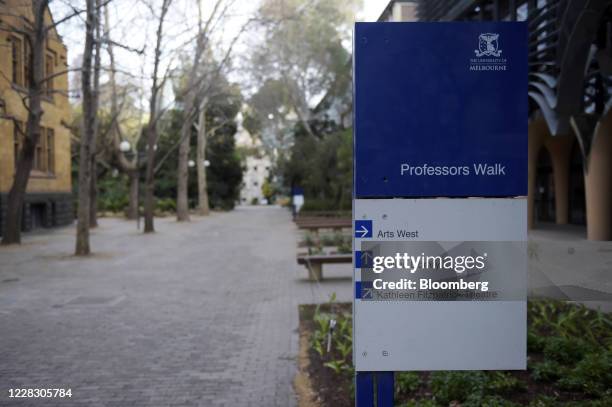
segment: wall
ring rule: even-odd
[[[55,138],[55,173],[51,175],[33,172],[27,188],[27,193],[71,193],[71,183],[70,132],[62,123],[71,123],[71,110],[66,93],[68,89],[67,73],[53,78],[54,88],[64,93],[54,93],[53,98],[43,102],[44,113],[41,120],[42,127],[54,128]],[[0,74],[2,78],[0,82],[0,99],[4,106],[4,115],[14,117],[25,123],[27,119],[27,112],[21,100],[22,96],[8,79],[12,78],[12,67],[11,44],[8,40],[12,34],[5,31],[0,31]],[[0,119],[0,193],[7,193],[11,188],[14,175],[15,162],[14,151],[14,132],[12,120]],[[61,72],[67,70],[67,51],[56,32],[52,30],[49,35],[47,49],[55,52],[57,57],[53,72]],[[9,0],[0,5],[0,9],[9,9],[12,13],[19,12],[31,19],[30,8],[23,6],[25,2],[18,0]],[[3,16],[3,20],[13,25],[20,24],[17,17]],[[53,24],[49,13],[46,17],[46,24]]]

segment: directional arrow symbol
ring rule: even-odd
[[[368,269],[371,265],[373,256],[371,251],[363,251],[361,261],[362,259],[362,267],[368,267]]]
[[[356,220],[355,223],[355,238],[371,238],[372,236],[372,230],[373,226],[372,224],[372,220]]]
[[[355,254],[355,268],[371,268],[372,261],[373,257],[373,255],[371,251],[356,251]]]
[[[369,232],[369,231],[366,227],[362,225],[361,228],[355,233],[360,233],[361,235],[360,237],[362,238],[366,236]]]

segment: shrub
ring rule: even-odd
[[[113,195],[109,196],[101,196],[98,200],[98,210],[104,211],[108,211],[116,213],[121,212],[129,205],[129,199],[126,195],[120,196]]]
[[[592,350],[592,346],[591,346],[581,339],[560,337],[551,337],[546,339],[546,342],[543,350],[545,357],[555,360],[563,364],[573,364],[579,361],[587,353]]]
[[[107,173],[98,180],[98,199],[97,203],[99,211],[108,211],[116,213],[121,212],[129,205],[128,187],[128,179],[125,175],[121,175],[114,177],[111,173]]]
[[[566,390],[580,391],[593,396],[602,396],[606,390],[612,389],[612,351],[608,351],[601,354],[592,354],[588,355],[582,360],[576,364],[575,368],[571,370],[558,381],[559,387]]]
[[[479,397],[475,395],[467,398],[469,399],[463,404],[462,403],[462,407],[516,407],[520,405],[504,399],[498,396],[489,396]]]
[[[602,399],[594,400],[589,400],[573,401],[564,403],[562,407],[608,407],[612,405],[612,393],[609,391]]]
[[[483,398],[486,382],[486,376],[483,372],[477,371],[472,372],[454,371],[438,371],[431,374],[430,385],[436,401],[441,404],[446,405],[453,401],[464,402],[470,398],[478,397]]]
[[[338,252],[340,253],[347,254],[352,252],[352,242],[349,238],[349,240],[344,242],[340,245],[338,247]]]
[[[529,368],[532,370],[531,375],[535,381],[551,382],[556,381],[560,377],[561,377],[566,369],[562,365],[557,362],[553,360],[546,360],[542,362],[535,363]]]
[[[417,390],[421,384],[421,380],[419,374],[415,372],[399,372],[395,374],[395,388],[396,394],[409,394]]]
[[[609,315],[599,311],[587,309],[584,305],[569,304],[560,301],[550,300],[530,300],[528,303],[528,322],[530,327],[534,332],[552,336],[558,336],[566,338],[579,338],[594,346],[603,346],[609,349],[612,345],[612,335],[610,335],[610,329],[612,325]]]
[[[517,392],[524,391],[526,388],[525,384],[521,382],[518,378],[508,373],[498,371],[488,372],[488,382],[486,386],[487,392],[500,395],[503,394],[511,394]]]
[[[176,202],[174,199],[170,198],[161,198],[156,200],[156,208],[158,211],[165,212],[172,212],[176,211]]]
[[[559,403],[555,397],[548,396],[544,395],[539,395],[527,405],[530,407],[555,407],[559,405]]]
[[[316,245],[316,238],[312,233],[308,232],[305,235],[304,240],[304,244],[308,247]]]
[[[527,339],[527,348],[530,353],[539,353],[543,352],[544,347],[545,343],[545,337],[537,334],[533,330],[529,329]]]
[[[326,234],[321,237],[320,241],[323,246],[335,246],[335,241],[336,243],[335,237],[332,235]]]
[[[400,405],[400,407],[436,407],[440,406],[433,400],[425,399],[427,400],[411,400],[404,404]]]

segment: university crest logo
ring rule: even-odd
[[[496,33],[483,33],[479,35],[479,40],[478,49],[474,50],[477,57],[489,56],[494,57],[500,57],[502,52],[499,48],[498,40],[500,35]]]

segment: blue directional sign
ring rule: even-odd
[[[442,196],[453,197],[502,197],[527,195],[527,137],[528,101],[527,26],[521,22],[458,23],[432,23],[389,24],[385,23],[356,23],[354,39],[354,131],[355,160],[354,182],[356,198],[426,197]]]
[[[355,254],[355,268],[372,268],[373,254],[371,251],[356,251]]]
[[[358,299],[371,299],[372,297],[372,283],[367,281],[357,281],[355,284],[355,298]]]
[[[356,220],[355,223],[355,237],[358,238],[371,238],[372,236],[372,229],[373,227],[372,220]]]

